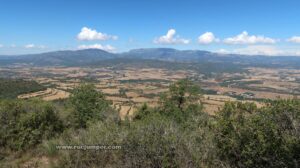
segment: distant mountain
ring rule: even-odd
[[[210,52],[206,51],[194,50],[178,50],[170,48],[149,48],[147,49],[137,49],[131,50],[128,52],[122,53],[123,58],[124,57],[130,58],[149,59],[153,59],[171,61],[183,61],[185,62],[198,60],[205,59],[210,59],[214,54]]]
[[[64,51],[58,51],[45,53],[37,54],[32,54],[16,56],[0,56],[0,61],[1,61],[8,64],[15,63],[23,63],[41,66],[45,66],[50,65],[48,66],[59,65],[71,66],[74,65],[86,65],[95,62],[108,59],[112,59],[116,57],[116,55],[105,51],[104,50],[94,49],[84,49],[86,50],[68,51],[70,50]]]
[[[170,48],[145,48],[143,49],[136,49],[121,53],[116,54],[97,49],[89,49],[73,51],[60,51],[37,54],[33,54],[14,56],[0,56],[0,65],[9,65],[18,63],[21,64],[28,64],[38,66],[75,66],[92,65],[94,66],[103,62],[117,62],[124,61],[127,65],[131,60],[131,62],[136,59],[143,60],[154,60],[187,63],[199,63],[202,65],[207,65],[216,64],[220,65],[224,64],[231,65],[249,66],[272,67],[287,67],[300,68],[300,57],[290,56],[251,56],[232,54],[220,54],[206,51],[196,50],[178,50]],[[118,61],[109,61],[116,59]]]
[[[146,49],[135,49],[128,52],[122,53],[122,56],[126,58],[145,59],[151,59],[167,61],[185,62],[194,63],[218,63],[216,64],[223,63],[230,63],[242,65],[247,66],[272,67],[287,67],[300,68],[300,57],[296,56],[274,56],[252,55],[226,54],[222,54],[205,51],[197,50],[179,50],[167,48],[150,48]]]

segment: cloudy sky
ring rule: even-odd
[[[0,55],[35,53],[58,50],[71,50],[91,48],[97,48],[113,52],[122,52],[135,48],[168,47],[179,49],[194,49],[225,53],[277,55],[300,55],[300,0],[294,0],[25,0],[1,0],[0,5]]]

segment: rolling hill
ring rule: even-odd
[[[106,62],[111,63],[115,62],[128,64],[134,60],[151,60],[168,62],[187,63],[196,64],[194,63],[203,64],[216,64],[220,65],[225,64],[245,66],[271,67],[300,68],[300,57],[292,56],[263,56],[255,55],[255,56],[227,54],[220,54],[206,51],[196,50],[178,50],[170,48],[148,48],[146,49],[136,49],[121,53],[110,53],[103,50],[95,49],[90,49],[70,51],[72,50],[50,52],[38,54],[19,55],[11,56],[0,56],[0,65],[26,64],[34,66],[84,66],[102,64]]]

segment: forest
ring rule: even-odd
[[[43,86],[34,81],[28,81],[20,79],[16,79],[0,78],[0,98],[9,98],[14,99],[12,98],[17,98],[18,95],[28,93],[35,92],[47,89]]]

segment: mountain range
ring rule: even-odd
[[[127,62],[129,60],[152,60],[169,62],[190,63],[212,63],[224,64],[228,63],[249,66],[262,66],[267,67],[271,66],[282,67],[287,67],[300,68],[300,57],[294,56],[268,56],[254,55],[222,54],[205,51],[197,50],[178,50],[170,48],[145,48],[143,49],[136,49],[121,53],[110,53],[103,50],[97,49],[93,49],[77,50],[73,51],[69,50],[62,51],[58,51],[36,54],[18,55],[4,56],[6,55],[0,56],[0,65],[5,66],[16,64],[26,64],[34,66],[76,66],[97,65],[97,63],[102,63],[106,61],[110,61],[115,60]]]

